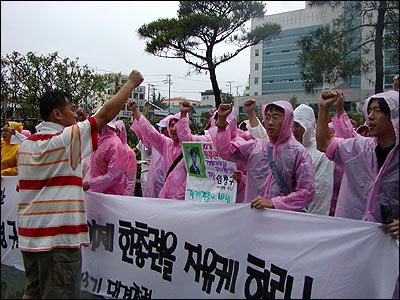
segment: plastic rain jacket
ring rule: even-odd
[[[368,115],[367,108],[369,101],[373,98],[384,98],[389,106],[391,119],[396,135],[396,140],[395,145],[388,155],[383,165],[379,171],[375,150],[377,143],[377,137],[361,137],[344,139],[335,137],[331,142],[326,152],[327,157],[337,163],[343,168],[344,172],[337,203],[335,216],[360,220],[364,220],[374,222],[381,222],[380,208],[380,204],[386,202],[390,203],[394,218],[399,218],[399,93],[393,90],[374,95],[366,100],[363,111],[365,119],[368,120]]]
[[[136,182],[137,168],[137,163],[136,154],[130,146],[128,145],[127,140],[127,133],[125,125],[123,121],[118,119],[115,123],[116,128],[119,129],[120,133],[120,139],[123,144],[126,147],[128,159],[127,163],[127,167],[125,175],[126,175],[126,195],[133,196],[134,194]]]
[[[98,149],[92,153],[90,161],[90,179],[88,180],[89,186],[91,191],[108,194],[121,195],[127,195],[126,190],[126,174],[127,165],[126,163],[128,160],[126,148],[122,143],[120,139],[116,134],[113,128],[106,125],[100,131],[98,143]]]
[[[294,121],[298,123],[303,127],[305,131],[302,138],[302,144],[307,149],[311,156],[314,168],[315,182],[315,194],[313,200],[308,206],[308,212],[323,215],[329,215],[330,209],[330,205],[333,189],[333,184],[334,164],[332,161],[328,160],[325,154],[317,149],[316,140],[316,121],[313,109],[305,104],[300,104],[294,111]]]
[[[331,125],[335,131],[335,137],[347,138],[362,137],[354,129],[351,123],[350,119],[345,111],[338,117],[336,114],[332,117]],[[341,166],[335,163],[334,164],[334,180],[333,191],[332,195],[331,202],[330,216],[334,216],[338,197],[343,176],[343,170]]]
[[[291,104],[286,101],[276,101],[271,103],[284,108],[285,116],[278,139],[275,144],[271,141],[257,138],[253,140],[243,141],[237,143],[231,140],[229,130],[225,130],[216,134],[217,143],[215,144],[222,158],[232,161],[247,164],[248,173],[247,177],[245,197],[245,202],[250,202],[259,195],[272,200],[275,208],[284,210],[299,211],[311,202],[315,193],[314,177],[314,173],[311,156],[301,143],[296,140],[293,135],[291,129],[293,125],[293,110]],[[289,190],[289,194],[285,196],[282,192],[274,176],[269,164],[267,152],[269,146],[272,148],[272,157],[283,180],[286,184]],[[266,123],[264,114],[263,113],[264,122]],[[262,111],[265,111],[265,104]],[[228,123],[228,127],[232,126]]]
[[[143,197],[154,198],[158,198],[160,192],[164,184],[163,165],[163,156],[153,147],[151,147],[151,160],[148,172],[146,184],[143,193]]]
[[[186,178],[187,173],[183,157],[180,161],[169,175],[168,178],[165,178],[170,167],[174,161],[182,152],[182,146],[180,142],[176,147],[174,141],[170,138],[157,131],[151,123],[142,115],[141,115],[138,121],[135,118],[130,128],[144,143],[150,143],[163,157],[163,174],[164,184],[157,198],[173,199],[180,200],[185,200]],[[175,118],[179,121],[179,117],[171,116]],[[169,126],[167,128],[169,132]]]
[[[1,144],[1,176],[17,176],[17,152],[20,146],[19,144],[10,144],[11,136],[10,134],[8,140],[2,139]],[[17,132],[21,133],[23,127],[22,123],[12,121],[8,121],[9,127],[14,128]]]

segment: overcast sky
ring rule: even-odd
[[[29,50],[39,55],[46,55],[57,51],[61,57],[67,57],[71,59],[79,58],[78,62],[81,66],[86,64],[99,73],[111,72],[124,74],[128,75],[132,69],[139,69],[144,76],[143,85],[154,84],[162,96],[168,97],[168,85],[162,82],[167,80],[167,74],[171,74],[172,83],[170,93],[171,97],[184,97],[188,99],[200,100],[200,93],[211,88],[209,77],[205,75],[185,75],[191,69],[183,60],[162,58],[145,53],[144,48],[145,40],[139,40],[136,30],[141,26],[161,18],[172,18],[177,16],[178,1],[1,1],[1,57],[16,51],[25,55]],[[217,67],[217,78],[220,88],[224,92],[232,92],[233,95],[242,94],[248,78],[250,67],[250,47],[228,62]],[[267,15],[305,8],[305,1],[266,1]]]

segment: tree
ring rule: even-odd
[[[71,60],[68,58],[61,58],[57,52],[47,55],[36,56],[32,51],[24,55],[14,51],[13,53],[1,58],[1,93],[2,121],[9,117],[6,113],[9,108],[14,106],[10,114],[21,119],[34,118],[39,118],[39,106],[38,99],[45,91],[56,88],[65,90],[71,92],[75,101],[76,107],[81,106],[88,110],[93,108],[87,100],[92,100],[104,90],[105,84],[111,82],[113,79],[111,75],[98,75],[86,65],[82,66],[78,65],[78,58]]]
[[[345,13],[341,14],[338,18],[333,20],[332,25],[323,26],[301,38],[298,43],[302,51],[298,59],[298,63],[301,69],[301,76],[305,83],[305,93],[314,95],[316,87],[324,83],[333,84],[339,81],[348,81],[352,76],[364,74],[371,71],[371,67],[375,67],[375,93],[383,92],[384,88],[384,51],[387,51],[387,57],[398,70],[399,44],[399,1],[345,1]],[[324,5],[328,2],[336,5],[341,1],[310,1],[310,5]],[[367,59],[372,47],[374,51],[374,59]]]
[[[289,99],[289,101],[291,104],[294,110],[295,108],[296,110],[297,106],[299,106],[298,102],[298,98],[294,95]]]
[[[179,1],[178,17],[169,19],[163,18],[141,26],[137,31],[140,38],[147,39],[145,51],[159,57],[182,59],[194,68],[194,73],[199,74],[203,72],[208,72],[214,93],[216,108],[221,102],[220,89],[217,82],[216,69],[219,65],[237,56],[241,51],[262,41],[267,42],[280,34],[281,26],[277,24],[266,23],[251,30],[246,29],[245,25],[251,18],[264,17],[265,3],[261,1]],[[223,42],[231,46],[236,50],[226,52],[220,55],[216,54],[218,45]]]

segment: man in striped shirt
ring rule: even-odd
[[[84,198],[82,186],[82,176],[81,161],[97,148],[97,141],[98,131],[116,116],[123,107],[133,89],[140,85],[143,80],[141,73],[135,70],[130,73],[127,81],[121,88],[118,93],[105,103],[101,109],[93,116],[82,122],[75,123],[76,115],[71,95],[66,92],[58,90],[46,92],[40,100],[40,111],[41,117],[44,121],[40,132],[31,136],[22,142],[18,152],[18,220],[19,248],[22,253],[27,281],[23,298],[59,299],[61,298],[80,299],[81,269],[82,265],[81,246],[88,246],[90,242],[84,203]]]

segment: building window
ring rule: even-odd
[[[254,96],[258,96],[258,92],[254,92]]]
[[[259,70],[259,63],[256,63],[255,66],[255,70]]]
[[[255,56],[259,56],[259,49],[255,49]]]
[[[254,84],[258,84],[259,82],[259,81],[258,77],[255,77],[254,80]]]

